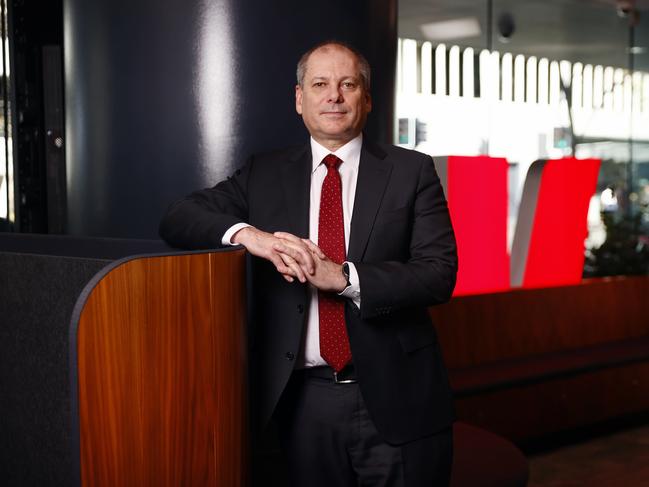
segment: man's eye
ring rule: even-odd
[[[324,87],[325,85],[325,83],[323,82],[316,82],[312,85],[315,87]]]
[[[356,86],[354,82],[344,82],[343,85],[343,87],[347,88],[352,89]]]

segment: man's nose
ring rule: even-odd
[[[333,84],[330,88],[328,95],[328,102],[333,103],[341,103],[343,100],[342,91],[339,86],[334,86]]]

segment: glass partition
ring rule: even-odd
[[[6,0],[0,0],[0,229],[7,227],[15,220],[14,199],[14,186],[11,128],[10,79],[10,73],[7,4]]]
[[[516,228],[522,191],[530,167],[535,160],[570,157],[601,159],[598,182],[588,210],[588,235],[585,241],[584,277],[649,273],[649,12],[642,17],[632,10],[617,10],[615,4],[569,0],[533,1],[444,1],[423,3],[415,0],[400,0],[395,143],[436,156],[487,156],[507,158],[509,166],[508,240],[510,249]]]

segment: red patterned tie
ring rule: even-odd
[[[346,254],[342,202],[342,186],[338,166],[343,162],[333,154],[329,154],[322,160],[327,168],[327,174],[323,182],[319,214],[318,245],[327,256],[336,263],[341,264],[345,261]],[[334,293],[318,291],[320,353],[323,358],[336,372],[340,372],[351,359],[351,352],[345,322],[343,298]]]

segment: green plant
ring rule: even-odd
[[[587,250],[583,277],[597,277],[621,275],[640,275],[649,274],[649,236],[642,231],[643,212],[639,212],[632,216],[621,216],[615,213],[607,212],[601,212],[602,220],[606,228],[606,240],[599,248]]]

